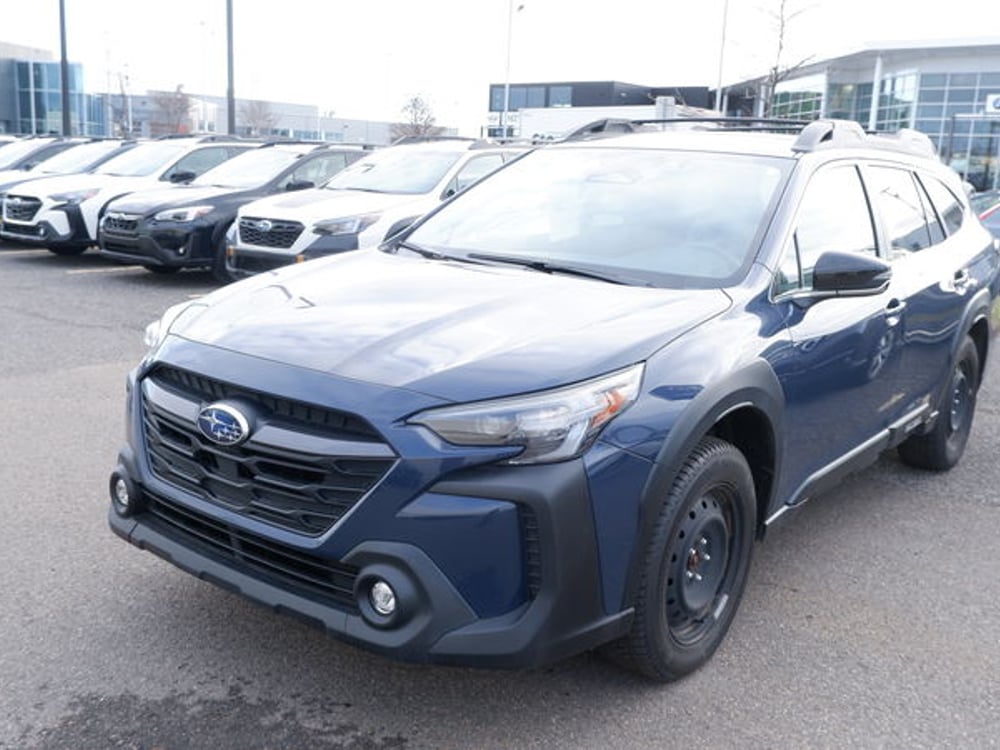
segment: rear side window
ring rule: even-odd
[[[866,171],[873,200],[886,228],[892,256],[896,257],[927,248],[943,239],[943,233],[927,203],[913,175],[909,170],[880,166],[871,166]]]
[[[876,241],[869,204],[857,169],[852,166],[838,166],[818,172],[809,183],[801,201],[791,244],[786,250],[779,269],[776,292],[780,293],[812,289],[812,274],[818,258],[825,252],[843,252],[876,255]]]
[[[964,216],[964,210],[961,202],[945,184],[935,177],[920,174],[919,179],[927,191],[934,208],[948,235],[954,234],[962,225]]]

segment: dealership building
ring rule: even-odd
[[[770,116],[801,119],[842,118],[855,120],[870,130],[891,131],[909,127],[929,135],[942,157],[979,190],[1000,187],[1000,38],[939,42],[899,42],[873,45],[858,51],[801,66],[768,91],[767,78],[752,79],[728,86],[722,94],[726,113],[762,116],[770,103]]]

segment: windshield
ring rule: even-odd
[[[443,179],[451,167],[459,160],[463,152],[420,150],[405,146],[384,149],[361,160],[341,171],[325,184],[325,189],[352,189],[383,193],[424,194],[431,192]]]
[[[171,163],[185,152],[187,146],[174,142],[140,144],[109,160],[96,169],[94,173],[121,176],[134,176],[139,177],[152,175]]]
[[[0,152],[0,170],[9,168],[42,146],[50,142],[52,139],[30,139],[5,145]]]
[[[265,184],[300,157],[300,153],[274,148],[265,148],[245,152],[205,172],[190,183],[193,185],[238,188],[251,188]]]
[[[121,141],[101,141],[99,142],[81,144],[64,151],[41,163],[38,168],[42,172],[57,174],[70,174],[84,171],[92,167],[95,163],[121,147]]]
[[[789,160],[732,154],[621,148],[550,148],[531,153],[477,184],[414,230],[406,242],[445,255],[472,257],[502,256],[504,262],[526,261],[591,271],[663,287],[710,287],[736,283],[751,263],[780,185],[792,165]]]

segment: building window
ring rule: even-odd
[[[568,107],[572,106],[572,86],[550,86],[548,91],[549,97],[548,102],[548,106],[553,107]]]

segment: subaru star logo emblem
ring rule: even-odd
[[[210,440],[217,444],[225,446],[234,446],[243,442],[249,437],[250,431],[249,421],[246,416],[233,406],[223,403],[213,403],[201,409],[198,415],[198,426],[201,432]]]
[[[269,232],[273,228],[273,224],[270,220],[264,219],[256,222],[255,226],[259,231],[264,232]]]

